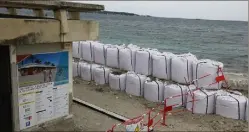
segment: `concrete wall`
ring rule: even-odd
[[[71,114],[72,96],[73,83],[72,74],[72,52],[71,43],[67,43],[67,46],[64,46],[60,43],[54,43],[52,44],[44,44],[24,45],[14,45],[14,44],[10,46],[11,60],[11,65],[12,85],[12,93],[13,101],[12,99],[13,113],[13,117],[14,131],[18,131],[20,130],[19,119],[19,113],[18,94],[18,84],[17,67],[16,56],[19,55],[26,54],[43,53],[52,52],[65,51],[69,51],[69,102],[69,114]]]

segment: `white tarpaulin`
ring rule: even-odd
[[[199,90],[197,90],[193,92],[189,94],[188,93],[187,99],[187,103],[186,108],[191,112],[193,107],[193,113],[202,114],[213,114],[215,109],[214,104],[215,106],[215,97],[216,91]]]
[[[119,66],[121,70],[132,71],[133,69],[132,63],[133,65],[132,58],[132,50],[129,48],[121,48],[119,51]]]
[[[131,95],[138,96],[143,96],[144,87],[144,83],[147,77],[144,75],[137,74],[133,72],[128,72],[126,76],[126,93]]]
[[[82,79],[86,81],[90,81],[94,80],[94,76],[93,75],[95,68],[99,66],[100,65],[95,64],[91,64],[84,62],[79,62],[80,71],[80,75]]]
[[[122,48],[118,46],[113,45],[115,46],[113,46],[107,47],[105,52],[106,56],[106,65],[113,68],[119,68],[119,61],[120,63],[119,58],[119,48]],[[128,60],[124,61],[127,62],[127,61]]]
[[[144,87],[144,98],[149,101],[154,102],[162,102],[163,100],[163,95],[164,87],[163,82],[158,80],[156,81],[152,81],[149,79],[148,78],[145,82]]]
[[[111,89],[116,90],[124,91],[125,89],[125,84],[126,74],[119,74],[112,72],[109,74],[109,85]]]
[[[247,99],[245,96],[241,95],[237,95],[230,93],[225,93],[225,92],[222,94],[217,94],[216,97],[216,114],[225,117],[235,119],[245,119],[245,114]]]
[[[75,58],[80,58],[81,56],[80,48],[79,41],[75,41],[74,43],[73,41],[72,48],[73,46],[72,51],[72,56]]]
[[[164,99],[166,99],[166,105],[169,106],[173,106],[173,108],[176,107],[182,106],[186,106],[187,98],[187,91],[188,93],[190,89],[191,91],[195,89],[195,86],[193,85],[191,85],[188,87],[184,85],[174,84],[167,85],[166,83],[164,91]]]
[[[107,84],[108,82],[108,74],[110,73],[110,69],[106,67],[100,66],[101,67],[96,67],[94,71],[94,80],[96,83],[97,84],[102,84],[100,85],[104,84]]]
[[[88,41],[80,41],[80,46],[81,54],[81,58],[86,61],[92,62],[93,60],[93,44],[97,43],[96,42]]]
[[[80,76],[80,72],[78,64],[80,63],[76,62],[73,61],[73,77],[75,77]]]
[[[171,58],[171,79],[177,83],[186,84],[186,82],[187,80],[187,83],[193,80],[193,70],[192,65],[193,61],[197,61],[197,58],[193,55],[189,53],[188,54],[184,54],[176,56]],[[185,79],[186,77],[186,80]]]
[[[204,87],[202,88],[207,89],[220,89],[222,84],[222,82],[216,83],[214,82],[216,82],[216,80],[215,80],[217,76],[221,75],[221,73],[218,73],[218,68],[219,66],[222,70],[223,68],[223,64],[220,62],[213,61],[208,59],[201,59],[203,60],[194,61],[193,64],[193,80],[198,79],[195,81],[194,82],[195,84],[198,88]],[[208,75],[210,75],[205,77],[204,77],[203,76]],[[208,86],[209,84],[211,84],[213,85]],[[200,80],[197,78],[202,78]],[[214,85],[212,83],[215,83]]]

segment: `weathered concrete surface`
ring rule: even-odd
[[[19,45],[30,44],[49,43],[68,42],[84,40],[96,40],[98,37],[98,23],[93,21],[77,20],[68,20],[68,25],[69,31],[63,39],[61,42],[61,38],[60,21],[56,20],[48,20],[44,19],[36,20],[14,19],[8,18],[10,19],[0,19],[0,28],[2,33],[0,36],[0,44],[15,44]]]
[[[70,11],[81,11],[92,10],[90,11],[104,10],[104,6],[103,5],[91,4],[87,4],[71,2],[59,1],[0,1],[0,7],[20,8],[37,9],[48,9],[53,10],[62,9],[66,9]]]

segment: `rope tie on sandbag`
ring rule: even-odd
[[[163,55],[165,59],[165,66],[166,70],[165,68],[166,72],[166,78],[168,75],[167,70],[168,72],[167,65],[167,57],[164,55]]]
[[[205,94],[207,99],[206,104],[206,113],[207,115],[208,107],[208,96],[209,98],[208,94],[201,89],[199,90]]]
[[[160,93],[159,85],[157,81],[154,82],[157,84],[158,88],[158,101],[160,101],[160,97],[159,99],[160,94],[159,91]]]
[[[104,46],[106,45],[103,45],[103,50],[104,62],[105,67],[106,65],[106,55]],[[108,47],[107,46],[107,48],[108,48]]]
[[[132,56],[132,50],[130,48],[126,48],[129,49],[130,53],[131,61],[131,66],[133,70],[133,66],[132,59],[133,61]]]
[[[120,67],[120,63],[119,54],[119,49],[117,47],[117,56],[118,68]]]
[[[234,99],[235,99],[235,100],[238,104],[238,119],[242,119],[240,117],[240,104],[238,100],[239,99],[237,99],[234,97],[230,95],[229,96]]]
[[[78,49],[78,56],[80,52],[80,42],[78,42],[78,47],[77,45]]]
[[[106,84],[106,79],[105,72],[105,68],[103,67],[102,66],[104,74],[104,80]]]
[[[92,64],[90,64],[90,70],[91,76],[91,80],[93,80],[93,76],[92,69]]]
[[[170,76],[169,78],[171,81],[172,77],[172,56],[170,59],[170,68],[169,66],[170,70]]]
[[[91,63],[93,60],[93,56],[92,53],[93,55],[92,50],[92,43],[90,41],[90,51],[91,59]]]
[[[182,87],[178,84],[179,87],[181,91],[182,103],[182,107],[184,104],[183,91]]]
[[[140,97],[142,94],[142,90],[141,92],[142,88],[141,84],[142,85],[141,83],[141,79],[138,74],[134,74],[138,77],[140,86],[139,89],[140,87]]]
[[[189,71],[188,62],[188,58],[187,60],[187,70],[188,82],[190,81],[189,78]]]
[[[119,74],[119,88],[121,92],[122,88],[121,90],[121,83],[120,85],[121,79],[120,81],[121,76]]]

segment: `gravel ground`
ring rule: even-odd
[[[92,82],[88,82],[82,81],[78,79],[75,79],[73,96],[75,97],[93,104],[111,111],[124,116],[128,118],[132,118],[146,112],[149,108],[154,107],[157,105],[144,100],[143,98],[131,96],[128,95],[123,92],[115,91],[111,91],[109,87],[105,85],[106,86],[97,86]],[[167,117],[167,121],[166,122],[168,126],[164,126],[158,127],[156,126],[155,130],[168,131],[248,131],[248,125],[247,121],[230,119],[216,115],[205,115],[193,114],[188,111],[183,111],[185,112],[180,112]]]

